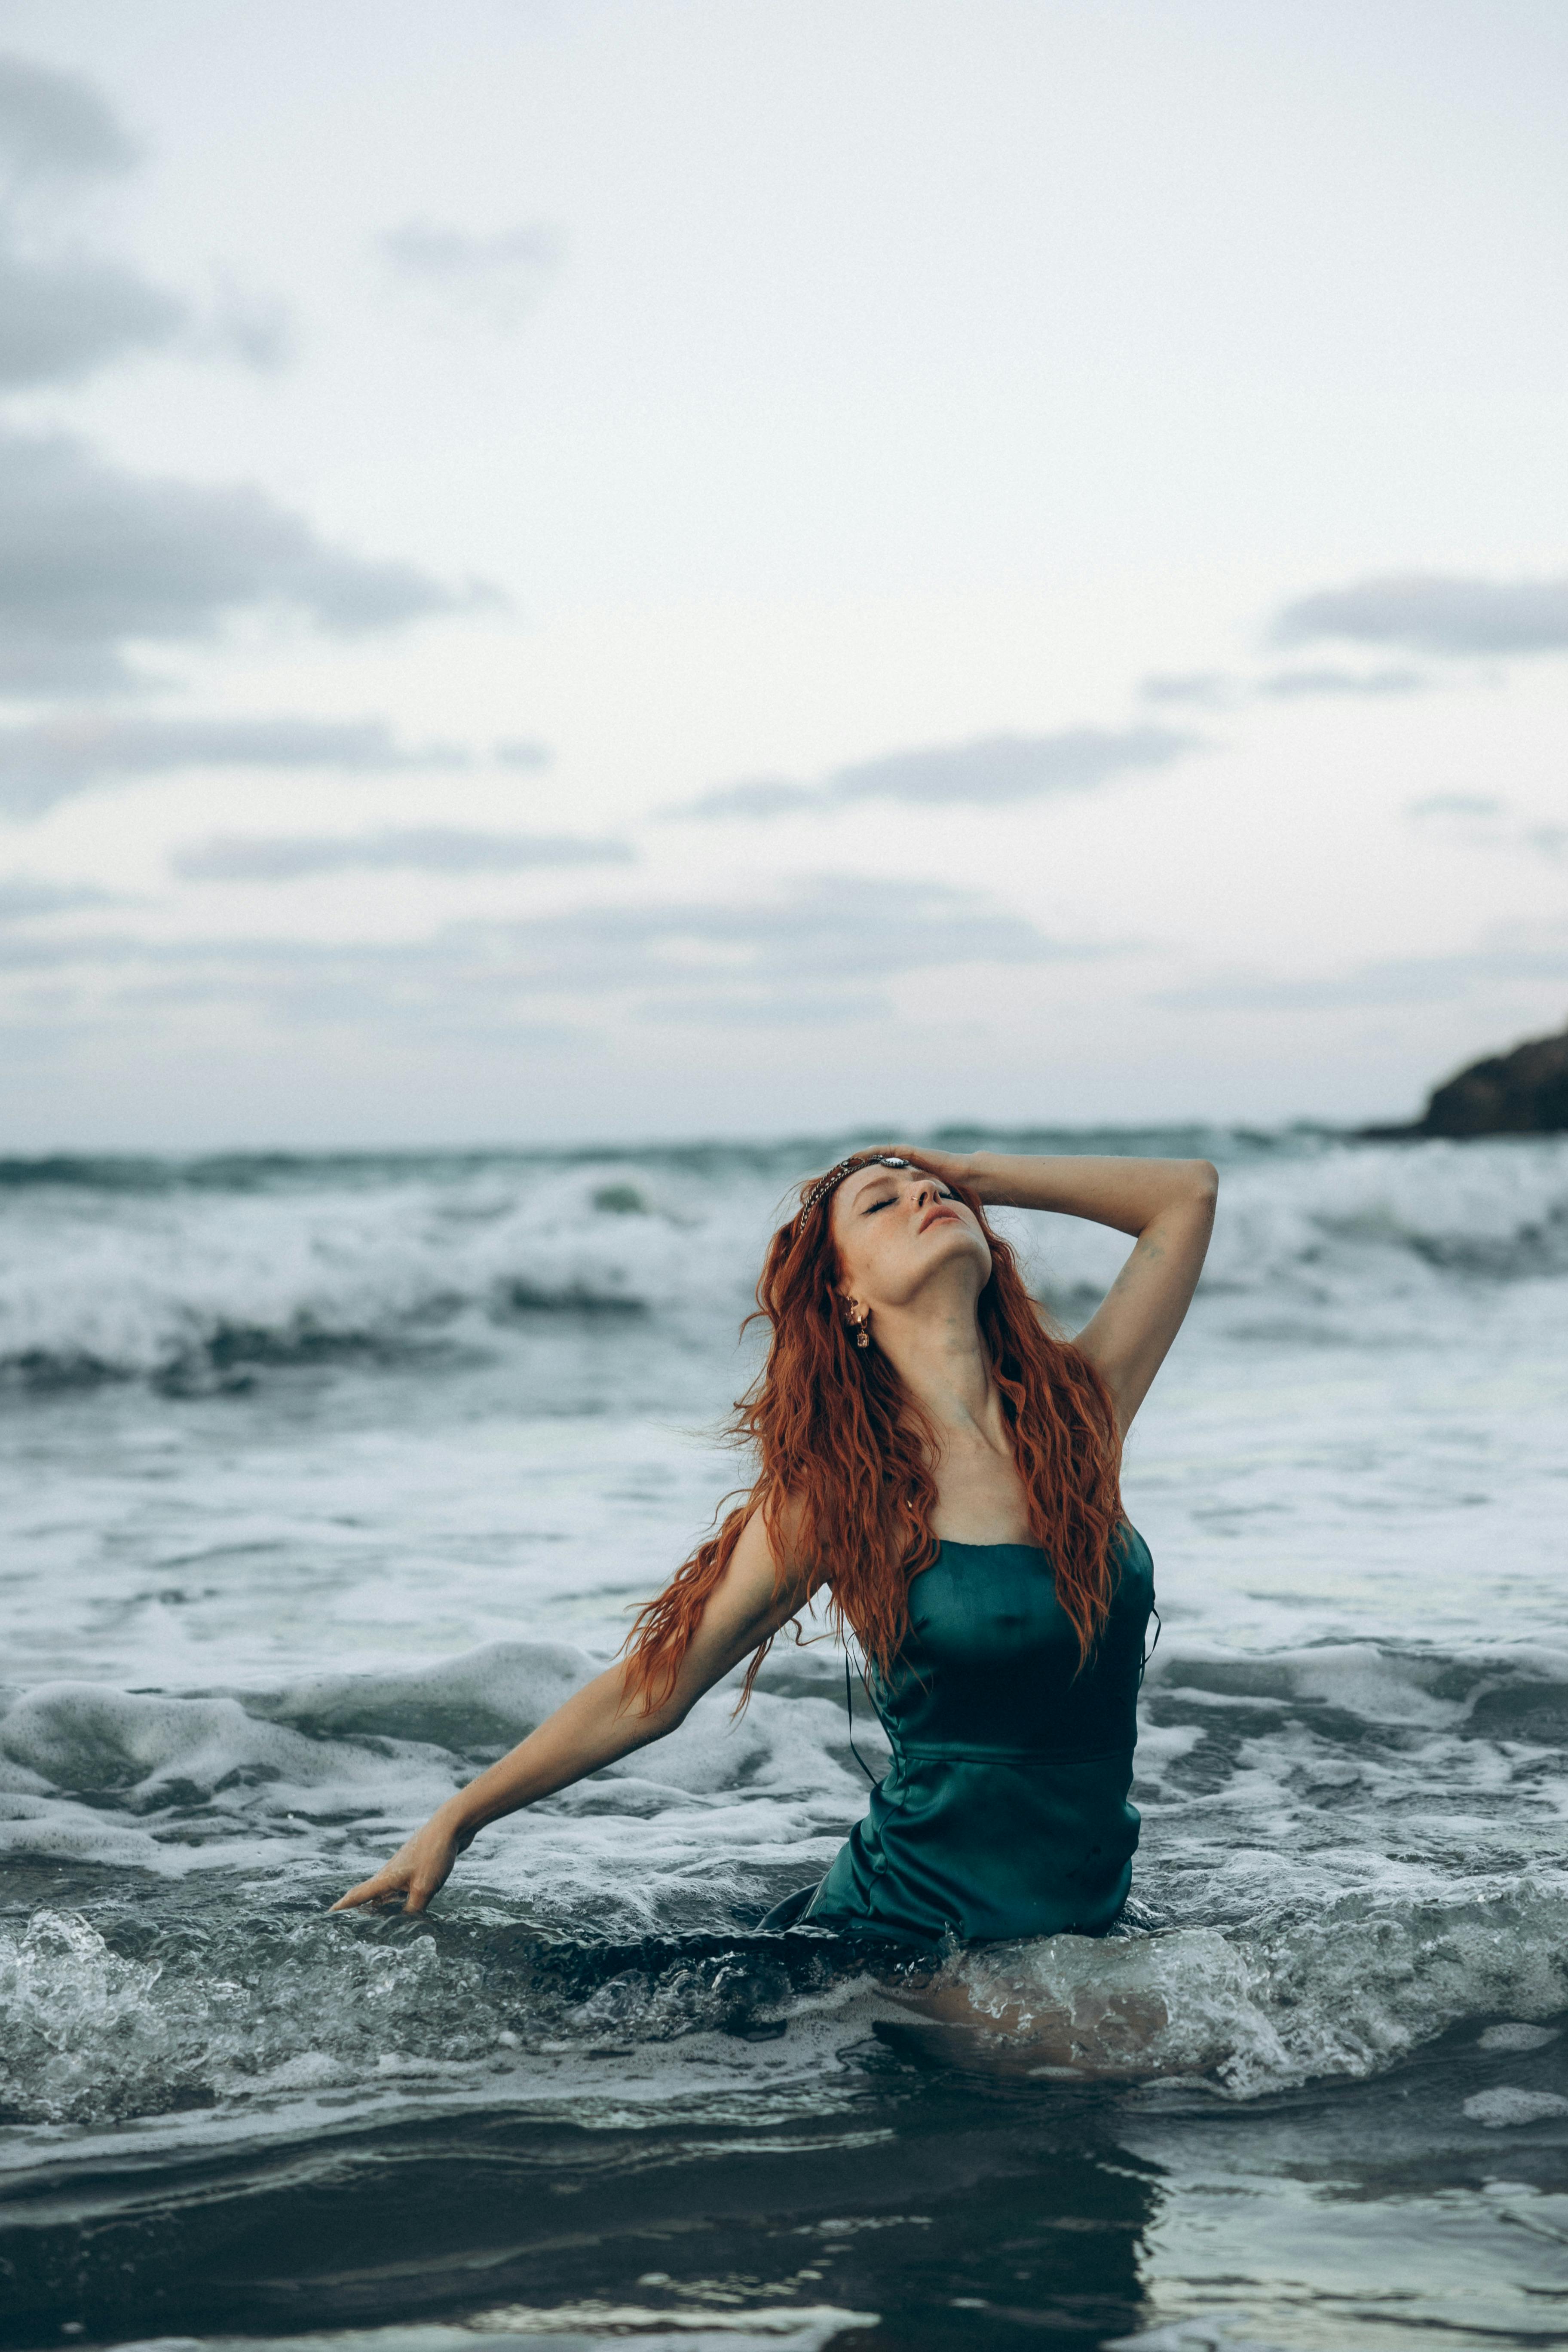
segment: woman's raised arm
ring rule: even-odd
[[[1090,1156],[1036,1157],[991,1153],[942,1153],[913,1147],[910,1155],[940,1176],[969,1185],[987,1205],[1037,1209],[1083,1218],[1136,1236],[1135,1246],[1099,1309],[1078,1335],[1076,1344],[1105,1379],[1125,1434],[1180,1328],[1201,1273],[1212,1229],[1218,1180],[1209,1161]]]
[[[339,1898],[332,1910],[402,1901],[405,1912],[421,1913],[444,1884],[458,1856],[485,1824],[562,1789],[676,1728],[699,1697],[794,1616],[809,1597],[805,1576],[789,1561],[781,1575],[759,1511],[744,1528],[724,1575],[710,1596],[668,1696],[655,1707],[631,1685],[629,1662],[621,1660],[579,1689],[521,1742],[441,1806],[382,1869]]]

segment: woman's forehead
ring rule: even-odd
[[[890,1178],[895,1181],[907,1175],[921,1173],[912,1162],[889,1155],[887,1159],[851,1171],[837,1189],[837,1198],[847,1201],[857,1196],[876,1181]]]

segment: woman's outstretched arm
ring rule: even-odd
[[[676,1728],[700,1696],[795,1615],[809,1598],[806,1578],[789,1562],[781,1576],[759,1511],[742,1531],[724,1576],[709,1599],[668,1697],[654,1707],[631,1685],[629,1663],[621,1660],[577,1691],[520,1744],[441,1806],[382,1869],[342,1896],[331,1909],[395,1903],[401,1896],[405,1912],[421,1913],[446,1881],[457,1858],[483,1825],[563,1788]]]
[[[1202,1269],[1212,1229],[1218,1180],[1209,1161],[1085,1156],[1039,1158],[984,1152],[949,1154],[915,1148],[912,1155],[942,1176],[968,1184],[987,1205],[1024,1207],[1080,1217],[1136,1236],[1135,1246],[1099,1309],[1078,1335],[1076,1343],[1107,1381],[1123,1433],[1131,1423],[1182,1325]]]

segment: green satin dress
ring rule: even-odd
[[[868,1808],[816,1889],[779,1906],[769,1922],[872,1930],[922,1942],[1104,1933],[1128,1895],[1141,1817],[1129,1801],[1146,1630],[1153,1604],[1152,1562],[1143,1538],[1125,1523],[1116,1541],[1113,1605],[1098,1645],[1080,1673],[1076,1635],[1058,1600],[1047,1556],[1034,1546],[942,1543],[937,1560],[910,1585],[910,1632],[891,1675],[870,1685],[893,1759]]]

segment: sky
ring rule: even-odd
[[[8,1],[0,45],[0,1151],[398,1147],[925,1129],[951,1120],[1057,1126],[1403,1118],[1456,1066],[1568,1016],[1567,15],[1556,0],[607,0]]]

